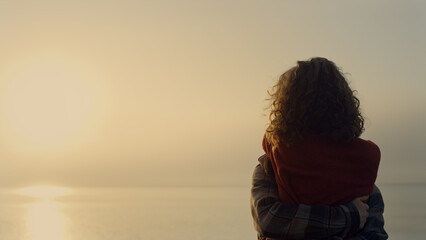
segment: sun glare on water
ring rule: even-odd
[[[56,201],[55,198],[62,196],[71,194],[71,189],[62,187],[52,186],[35,186],[19,189],[16,193],[18,194],[35,198],[36,200],[26,205],[27,212],[25,217],[26,223],[26,235],[32,240],[67,240],[71,239],[69,231],[69,218],[65,215],[63,210],[64,204]]]

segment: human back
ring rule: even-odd
[[[299,61],[297,65],[284,73],[270,93],[271,100],[270,124],[264,136],[262,144],[265,151],[271,161],[279,191],[280,200],[284,202],[298,204],[332,205],[347,202],[357,197],[372,194],[380,159],[380,149],[372,142],[361,139],[360,136],[364,129],[364,121],[359,108],[360,104],[343,75],[334,63],[324,58],[313,58],[307,61]]]

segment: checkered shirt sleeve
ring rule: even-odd
[[[383,200],[377,186],[369,200],[370,210],[370,215],[365,226],[361,232],[357,232],[359,225],[359,215],[357,210],[353,203],[335,206],[315,206],[286,204],[279,201],[278,192],[274,177],[272,173],[266,173],[263,167],[259,163],[254,170],[251,192],[251,210],[254,226],[258,234],[258,239],[318,239],[339,240],[348,235],[354,236],[352,240],[370,239],[387,239],[387,235],[383,228]]]

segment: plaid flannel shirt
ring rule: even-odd
[[[368,200],[369,210],[369,214],[364,228],[358,231],[360,221],[358,211],[353,203],[348,203],[343,205],[331,206],[321,206],[295,205],[283,203],[279,201],[278,191],[273,172],[267,173],[267,166],[264,167],[260,164],[254,169],[251,193],[251,211],[255,228],[258,233],[258,239],[317,239],[340,240],[349,235],[351,240],[383,240],[389,238],[384,228],[384,221],[383,217],[384,205],[380,190],[375,186],[374,191]],[[265,163],[265,155],[258,160],[262,163]]]

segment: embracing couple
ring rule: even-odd
[[[340,70],[334,63],[324,58],[313,58],[307,61],[299,61],[296,66],[282,74],[278,82],[269,93],[271,100],[269,118],[270,122],[263,139],[262,144],[265,154],[259,158],[259,163],[254,170],[251,194],[251,209],[254,225],[260,239],[369,239],[388,239],[383,220],[384,203],[381,193],[375,184],[380,160],[380,150],[374,142],[359,138],[364,129],[364,120],[360,112],[358,99],[354,94]]]

